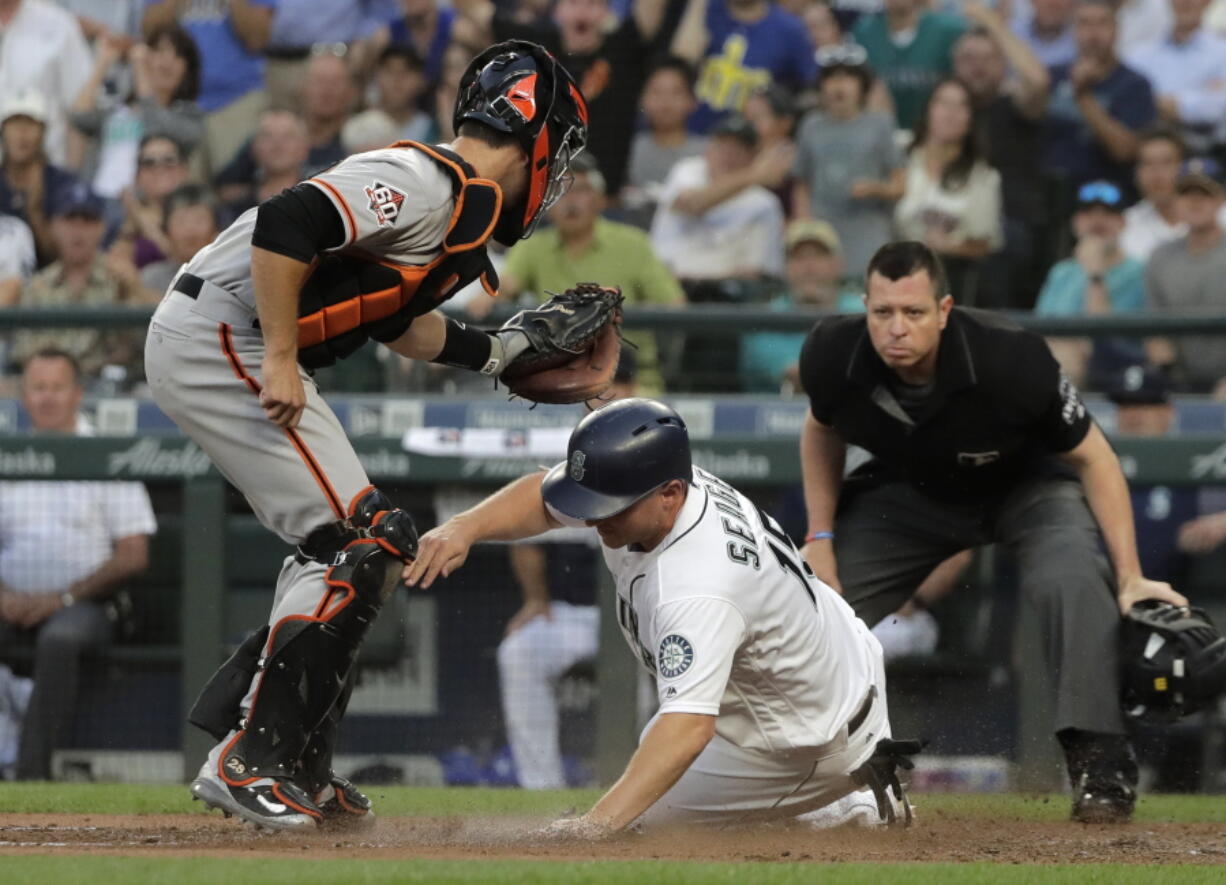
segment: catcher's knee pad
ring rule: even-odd
[[[416,556],[418,536],[410,515],[404,510],[394,507],[387,495],[372,486],[354,501],[347,518],[320,527],[310,533],[297,550],[297,558],[302,562],[315,561],[332,566],[338,554],[356,540],[372,540],[391,555],[405,562],[412,560]]]
[[[219,740],[232,731],[238,728],[241,717],[241,703],[249,688],[252,680],[259,670],[259,661],[268,638],[270,629],[267,625],[251,634],[216,672],[201,691],[188,716],[189,722]]]

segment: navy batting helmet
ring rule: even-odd
[[[1197,608],[1181,607],[1151,600],[1135,604],[1123,622],[1120,655],[1121,688],[1124,711],[1132,718],[1151,721],[1171,721],[1201,708],[1226,690],[1226,640],[1204,611]]]
[[[464,121],[473,120],[514,137],[527,155],[529,176],[527,193],[522,203],[504,210],[504,218],[494,237],[506,246],[531,233],[545,210],[564,194],[571,181],[569,169],[571,158],[585,148],[589,116],[586,101],[569,73],[546,49],[529,41],[511,40],[493,45],[472,60],[460,81],[453,121],[456,132]]]
[[[693,474],[688,434],[684,422],[674,410],[661,402],[642,398],[629,398],[617,401],[585,417],[576,427],[569,440],[567,461],[555,466],[544,479],[542,489],[545,502],[564,515],[580,520],[600,520],[616,515],[673,479],[690,482]]]

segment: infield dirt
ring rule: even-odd
[[[44,814],[0,815],[0,855],[61,854],[240,857],[317,856],[370,859],[438,858],[443,859],[647,859],[709,861],[930,862],[1193,864],[1226,864],[1226,823],[1144,823],[1096,827],[1064,822],[1016,820],[982,821],[944,815],[937,810],[906,830],[872,831],[844,829],[818,832],[794,825],[718,831],[690,830],[633,835],[600,844],[566,844],[543,842],[531,835],[542,822],[519,818],[386,818],[363,833],[263,834],[217,815],[56,815]]]

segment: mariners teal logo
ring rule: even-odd
[[[658,656],[658,668],[661,676],[670,679],[678,677],[687,671],[693,663],[694,651],[692,644],[684,637],[678,634],[670,634],[662,640]]]
[[[569,471],[570,477],[577,482],[582,481],[585,474],[585,463],[586,457],[583,451],[579,450],[575,450],[571,456],[570,460]]]

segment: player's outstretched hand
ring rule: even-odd
[[[574,818],[564,818],[555,821],[537,832],[538,838],[551,841],[599,841],[611,838],[617,833],[607,827],[590,820],[585,816]]]
[[[1159,600],[1177,606],[1185,606],[1189,604],[1187,598],[1175,591],[1168,583],[1150,580],[1137,575],[1124,581],[1119,588],[1118,603],[1122,615],[1127,616],[1134,604],[1141,601],[1151,599]]]
[[[297,426],[305,407],[306,399],[304,388],[296,360],[289,361],[266,358],[262,365],[263,386],[259,395],[260,403],[271,421],[284,428],[293,428]]]
[[[447,577],[464,563],[474,540],[465,530],[462,522],[452,519],[421,536],[419,541],[416,559],[404,568],[402,575],[405,584],[409,586],[419,586],[427,590],[438,576]]]

